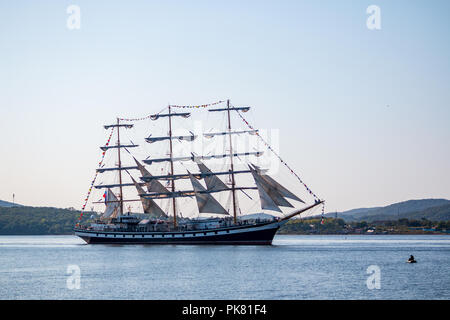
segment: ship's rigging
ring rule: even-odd
[[[142,205],[143,210],[150,218],[170,220],[175,229],[178,223],[177,199],[190,199],[195,200],[199,214],[207,214],[231,216],[236,224],[240,211],[238,205],[238,191],[250,198],[246,191],[253,190],[258,191],[261,209],[279,213],[283,212],[280,207],[287,208],[294,208],[305,201],[271,177],[263,170],[250,161],[246,161],[246,167],[241,169],[235,169],[235,159],[263,156],[263,151],[239,152],[234,150],[232,137],[242,135],[258,135],[258,131],[249,125],[240,112],[248,112],[250,107],[234,107],[228,99],[224,108],[209,108],[216,104],[198,106],[197,108],[206,108],[208,113],[224,113],[226,117],[226,130],[200,134],[206,139],[224,138],[228,140],[227,152],[220,154],[198,154],[192,153],[175,157],[173,144],[178,141],[182,143],[191,143],[200,137],[192,132],[186,135],[174,135],[172,129],[174,119],[186,119],[191,116],[191,112],[174,112],[178,107],[186,108],[190,106],[169,106],[160,112],[140,119],[129,119],[117,118],[116,124],[104,125],[105,129],[111,129],[111,135],[115,130],[117,137],[116,145],[110,145],[111,136],[105,146],[100,147],[104,156],[110,149],[117,150],[117,163],[113,166],[104,168],[101,161],[95,175],[111,172],[117,172],[119,183],[111,184],[93,184],[95,188],[103,190],[104,201],[98,201],[93,203],[106,203],[106,208],[101,217],[103,219],[117,218],[125,214],[124,209],[124,202],[139,201]],[[133,156],[132,149],[140,146],[134,143],[126,144],[121,144],[120,133],[121,129],[132,129],[134,124],[125,122],[138,121],[145,119],[150,119],[155,122],[167,121],[168,129],[168,135],[154,136],[152,132],[143,140],[149,144],[168,143],[168,152],[167,157],[148,157],[142,161]],[[212,170],[203,161],[222,159],[230,161],[224,170]],[[232,130],[231,116],[235,113],[248,125],[249,130]],[[196,172],[186,169],[181,173],[176,173],[174,164],[180,162],[189,162],[195,164],[197,168]],[[214,196],[223,193],[231,194],[231,207],[228,211]],[[237,185],[236,177],[241,175],[247,175],[253,178],[254,186]],[[133,187],[137,192],[138,197],[134,199],[125,199],[123,188]],[[145,166],[150,168],[154,165],[166,165],[165,174],[152,174]],[[123,165],[122,158],[124,150],[133,158],[134,165]],[[314,204],[305,208],[314,207],[321,201],[303,182],[296,174],[296,176],[314,198]],[[184,182],[190,182],[191,188],[177,188],[177,181]],[[170,202],[171,208],[170,212],[157,202]],[[132,177],[133,170],[139,172],[139,178]],[[229,177],[229,183],[223,182],[219,177]],[[118,194],[114,194],[113,190],[118,190]],[[130,181],[124,183],[124,178]],[[205,187],[200,181],[204,181]]]

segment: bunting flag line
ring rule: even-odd
[[[141,121],[147,119],[148,119],[157,115],[158,115],[166,109],[168,108],[166,107],[164,108],[156,114],[151,114],[144,117],[138,118],[119,118],[119,120],[124,121]]]
[[[213,103],[200,105],[193,105],[191,106],[187,105],[183,106],[179,105],[170,105],[167,107],[166,107],[159,112],[155,114],[148,115],[144,117],[138,118],[119,118],[119,120],[124,121],[140,121],[151,118],[155,118],[162,112],[169,107],[180,108],[205,108],[226,102],[221,100]]]
[[[143,117],[139,118],[135,118],[131,119],[127,118],[119,118],[119,120],[124,121],[139,121],[144,120],[150,118],[151,115],[150,115]]]
[[[324,222],[324,215],[325,207],[325,203],[322,203],[322,210],[321,219],[322,223],[321,221],[322,225]]]
[[[78,221],[76,225],[77,227],[82,218],[86,207],[93,187],[96,180],[97,176],[99,172],[97,170],[88,190],[87,194],[84,200],[85,202],[83,206],[80,214],[78,218]],[[102,154],[100,162],[98,164],[100,169],[102,166],[106,152],[107,151],[103,151]],[[105,145],[108,146],[112,137],[114,131],[114,127],[112,127],[111,132]]]
[[[179,108],[205,108],[216,105],[222,103],[226,102],[224,101],[219,101],[212,103],[208,104],[198,105],[187,106],[173,105],[169,105],[170,107]]]
[[[316,200],[320,200],[312,191],[302,180],[293,170],[273,149],[261,136],[258,131],[255,133],[269,150],[279,159],[281,163],[285,165],[285,166],[299,181],[305,188],[314,198]],[[251,130],[256,130],[249,123],[241,114],[237,109],[236,111],[239,116],[243,121]]]

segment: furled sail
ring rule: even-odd
[[[227,135],[234,134],[239,134],[237,135],[244,133],[248,133],[252,135],[256,134],[259,131],[257,130],[247,130],[243,131],[234,131],[230,132],[228,131],[223,132],[207,133],[203,133],[204,137],[209,139],[215,136]]]
[[[171,113],[167,114],[159,114],[151,115],[150,117],[152,120],[156,120],[162,117],[168,117],[181,116],[185,118],[191,117],[189,116],[192,114],[188,113]]]
[[[118,199],[111,190],[112,189],[107,189],[107,190],[104,195],[105,199],[106,207],[105,211],[101,217],[102,218],[116,218],[121,215],[120,203]]]
[[[154,192],[159,193],[167,193],[169,192],[166,187],[163,186],[158,180],[154,179],[151,180],[147,182],[146,183],[147,189],[150,193]],[[152,176],[150,172],[138,161],[134,158],[140,172],[143,177],[150,177]]]
[[[125,148],[129,148],[138,147],[138,145],[137,145],[131,144],[133,145],[118,145],[120,146],[116,145],[102,146],[99,148],[103,151],[105,151],[109,149]]]
[[[189,175],[193,188],[194,189],[198,207],[200,213],[204,213],[223,214],[228,215],[228,213],[216,199],[208,193],[202,193],[207,191],[197,179],[189,172]]]
[[[224,190],[229,189],[217,176],[213,174],[211,170],[199,160],[198,159],[194,157],[194,161],[196,162],[199,169],[202,174],[211,174],[204,177],[208,192],[209,191],[213,191]]]
[[[220,159],[232,156],[234,157],[245,156],[254,156],[259,157],[265,152],[259,151],[254,152],[236,153],[235,153],[231,155],[229,153],[225,154],[218,155],[202,156],[195,156],[195,158],[204,160],[215,159]],[[188,156],[184,157],[163,158],[157,159],[147,159],[143,161],[143,162],[147,164],[151,164],[159,162],[180,161],[186,161],[190,160],[194,161],[194,156]]]
[[[141,200],[143,208],[145,213],[150,215],[152,217],[156,218],[167,217],[167,214],[158,206],[154,200],[141,197]],[[136,182],[134,178],[130,176],[137,190],[139,196],[140,196],[146,193],[144,189]]]
[[[287,189],[276,181],[271,177],[267,175],[263,174],[259,167],[255,166],[257,165],[252,165],[252,166],[260,177],[262,177],[273,189],[277,190],[278,193],[284,197],[304,203],[306,203],[304,201],[299,198],[294,194]]]
[[[175,136],[169,137],[171,136],[163,137],[151,137],[145,138],[145,141],[149,143],[152,143],[160,141],[168,140],[172,139],[173,140],[177,140],[192,141],[196,139],[197,137],[198,136],[191,134],[193,135],[187,136]]]

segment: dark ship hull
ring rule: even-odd
[[[190,231],[154,232],[147,232],[107,231],[80,229],[75,229],[75,234],[84,240],[88,244],[164,244],[191,245],[271,245],[276,232],[285,221],[273,222],[250,225],[236,226],[221,228]]]

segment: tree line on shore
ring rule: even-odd
[[[81,212],[73,209],[63,209],[47,207],[22,207],[0,207],[0,234],[7,235],[22,235],[31,234],[35,235],[58,234],[71,234]],[[81,221],[86,221],[91,215],[90,213],[86,213]]]
[[[346,222],[345,220],[338,218],[327,218],[323,220],[320,218],[313,218],[309,219],[295,219],[291,220],[281,228],[279,232],[283,234],[362,234],[366,233],[381,234],[393,234],[416,233],[450,233],[450,221],[431,221],[424,218],[419,220],[403,218],[397,220],[379,221],[375,221],[371,222],[363,221]]]
[[[312,218],[310,219],[295,219],[291,220],[280,229],[279,233],[284,234],[335,234],[374,233],[378,234],[413,233],[441,233],[450,231],[450,221],[431,221],[423,218],[419,220],[409,219],[404,218],[397,220],[368,222],[364,221],[352,222],[347,222],[339,218],[325,218],[322,223],[321,218]],[[73,209],[64,209],[45,207],[0,207],[0,234],[7,235],[22,235],[71,234],[81,212]],[[85,213],[81,222],[85,222],[92,217],[94,213]]]

